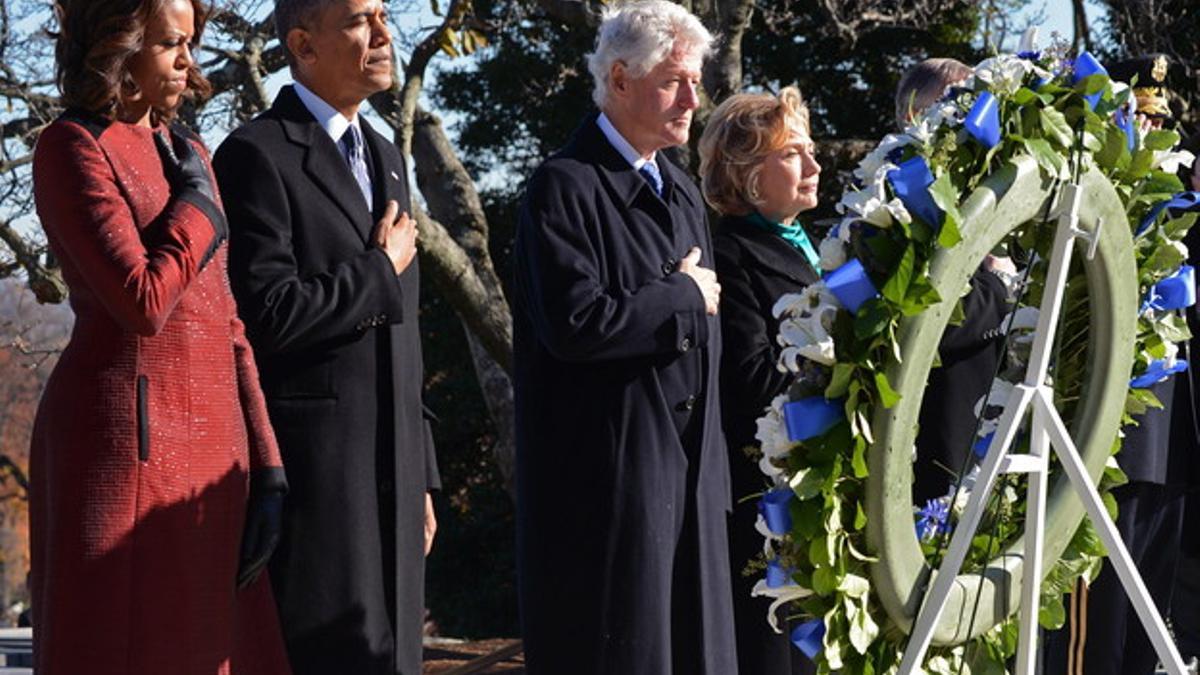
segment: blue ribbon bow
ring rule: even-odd
[[[765,579],[767,587],[772,588],[778,588],[790,583],[792,570],[784,568],[778,557],[768,560],[767,565]]]
[[[933,184],[934,178],[924,157],[915,156],[899,164],[897,168],[888,171],[887,178],[896,195],[910,212],[915,214],[936,230],[941,228],[943,213],[927,190]]]
[[[979,97],[968,113],[964,121],[964,126],[970,135],[986,147],[990,149],[999,143],[1001,137],[998,101],[991,92],[985,91]]]
[[[1131,379],[1130,388],[1148,388],[1159,382],[1163,381],[1175,374],[1186,371],[1188,367],[1187,361],[1179,359],[1169,366],[1164,359],[1159,359],[1152,362],[1141,376]]]
[[[1196,292],[1194,268],[1189,265],[1183,265],[1173,274],[1161,280],[1152,286],[1141,306],[1140,313],[1144,313],[1149,310],[1166,311],[1180,309],[1194,305],[1196,301]]]
[[[1154,223],[1163,210],[1167,210],[1171,219],[1178,218],[1187,213],[1200,209],[1200,192],[1191,191],[1178,193],[1170,199],[1157,203],[1142,221],[1136,231],[1134,236],[1140,236]]]
[[[860,306],[866,301],[879,295],[866,273],[862,263],[856,259],[851,259],[825,276],[824,280],[827,287],[840,303],[844,307],[852,314],[856,314]]]
[[[766,523],[768,530],[777,536],[783,536],[791,530],[792,522],[789,505],[794,493],[791,489],[786,487],[773,489],[764,494],[758,505],[759,511]]]
[[[1076,84],[1087,77],[1097,74],[1108,75],[1107,70],[1090,53],[1085,51],[1079,54],[1074,63],[1074,71],[1072,84]],[[1084,97],[1093,109],[1101,98],[1102,92],[1098,92]]]
[[[844,418],[844,405],[841,399],[831,401],[821,396],[813,396],[783,404],[783,411],[789,440],[796,442],[802,441],[819,436]]]
[[[817,655],[823,650],[823,639],[825,632],[825,627],[823,619],[813,619],[798,626],[791,632],[790,639],[795,646],[811,660],[815,662]]]

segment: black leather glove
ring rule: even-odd
[[[198,193],[213,203],[217,203],[216,190],[210,177],[207,165],[188,139],[176,127],[171,127],[170,132],[171,140],[170,145],[162,134],[154,133],[154,139],[173,193],[177,194],[190,190]]]
[[[204,267],[219,247],[228,238],[228,226],[223,212],[218,205],[217,190],[205,161],[179,129],[173,126],[170,130],[170,143],[159,133],[152,134],[173,196],[194,206],[206,215],[214,230],[214,237],[200,261],[200,268]]]
[[[282,477],[282,469],[265,469],[252,476],[250,496],[247,504],[246,519],[243,533],[236,584],[238,589],[245,588],[254,582],[268,562],[281,537],[282,527],[283,502],[286,491],[286,482]]]

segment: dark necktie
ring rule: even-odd
[[[369,210],[373,209],[373,198],[370,175],[366,160],[363,139],[359,128],[354,125],[350,125],[343,134],[342,139],[347,161],[352,174],[359,186]]]
[[[652,160],[644,163],[638,170],[644,179],[652,186],[656,193],[661,197],[663,192],[663,180],[656,163]]]

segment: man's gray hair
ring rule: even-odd
[[[277,35],[289,65],[295,66],[294,56],[290,51],[287,44],[287,36],[290,31],[296,28],[312,29],[311,24],[317,17],[322,9],[329,5],[334,4],[333,0],[275,0],[274,18]]]
[[[634,78],[642,77],[666,58],[677,45],[699,50],[702,56],[706,56],[711,49],[713,37],[698,19],[684,8],[667,0],[638,0],[606,9],[598,32],[595,51],[587,56],[589,70],[594,78],[593,98],[598,107],[603,107],[607,100],[609,75],[615,62],[623,62]]]

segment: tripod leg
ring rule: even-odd
[[[1109,560],[1127,593],[1160,660],[1170,675],[1187,675],[1182,659],[1141,577],[1132,561],[1113,520],[1109,517],[1098,492],[1086,470],[1075,446],[1049,398],[1043,393],[1034,399],[1035,410],[1042,409],[1050,422],[1047,426],[1055,452],[1086,509],[1091,520],[1108,551]]]

